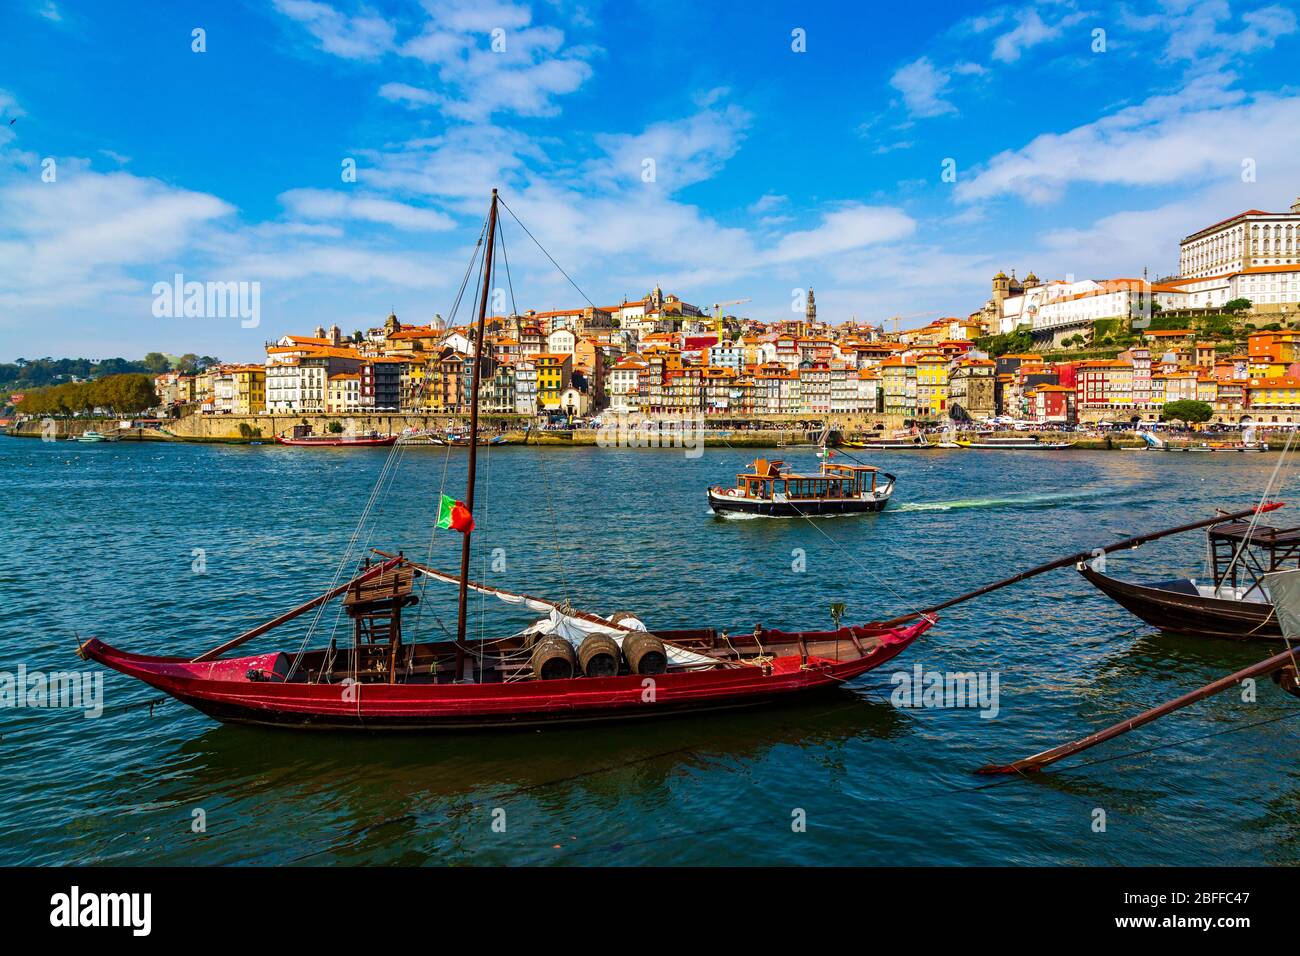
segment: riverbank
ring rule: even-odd
[[[116,419],[35,419],[5,428],[4,434],[15,437],[67,440],[91,429],[115,436],[118,440],[226,444],[271,444],[277,435],[290,433],[295,426],[307,426],[313,434],[328,434],[332,423],[343,425],[343,435],[396,435],[413,429],[430,434],[463,433],[468,425],[461,417],[395,413],[345,416],[240,416],[194,415],[170,421],[160,428],[118,428]],[[775,426],[750,429],[705,428],[701,433],[688,428],[674,431],[680,420],[668,419],[669,428],[658,434],[653,428],[634,428],[618,432],[594,429],[535,429],[521,416],[484,416],[480,419],[483,436],[502,439],[497,444],[561,447],[694,448],[776,448],[815,444],[817,429]],[[1069,450],[1091,451],[1144,448],[1146,443],[1133,431],[1084,436],[1076,432],[1045,431],[1033,433],[1046,443],[1072,443]],[[878,440],[890,431],[853,431],[850,425],[836,434],[847,440]],[[1170,450],[1177,451],[1212,440],[1212,436],[1169,437]],[[1006,431],[980,434],[979,439],[1025,437],[1024,432]],[[1285,438],[1266,439],[1272,452],[1283,449]],[[909,451],[913,449],[860,449],[864,452]],[[957,432],[957,439],[974,438],[974,433]],[[44,421],[54,421],[53,431],[47,433]]]

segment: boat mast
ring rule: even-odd
[[[491,285],[498,198],[495,187],[492,192],[488,222],[487,241],[484,256],[483,283],[480,298],[472,377],[467,477],[466,506],[472,517],[474,509],[480,383],[488,301]],[[464,676],[466,653],[465,637],[471,539],[471,531],[466,531],[463,536],[459,587],[456,647],[456,681],[462,680]]]

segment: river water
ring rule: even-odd
[[[1067,568],[951,610],[906,654],[853,684],[792,707],[605,727],[454,736],[340,736],[222,726],[172,700],[149,711],[157,691],[105,671],[103,716],[34,708],[0,710],[0,862],[144,864],[410,863],[436,864],[1267,864],[1300,862],[1300,774],[1295,761],[1298,702],[1263,682],[1253,703],[1226,693],[1027,780],[977,777],[970,771],[1068,741],[1253,662],[1271,648],[1153,634]],[[844,601],[849,622],[883,618],[1073,551],[1257,502],[1277,455],[969,451],[875,452],[874,462],[899,475],[894,503],[882,514],[820,521],[715,519],[703,499],[706,484],[731,482],[754,452],[503,448],[482,449],[473,574],[499,586],[557,598],[600,613],[629,609],[654,626],[830,627],[829,604]],[[389,456],[388,451],[120,443],[95,445],[1,438],[0,672],[78,670],[76,634],[144,653],[196,654],[326,588]],[[440,490],[462,497],[466,449],[406,449],[356,544],[402,549],[454,570],[460,536],[431,530]],[[896,673],[973,671],[998,680],[997,709],[895,707]],[[1203,570],[1205,538],[1194,532],[1110,558],[1110,573],[1142,579]],[[472,598],[470,635],[526,623],[493,599]],[[428,592],[419,624],[430,636],[455,625],[454,592]],[[307,631],[301,622],[247,645],[253,651],[297,648]],[[812,470],[812,448],[781,450],[793,464]],[[1276,498],[1296,492],[1288,466]]]

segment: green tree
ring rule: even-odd
[[[1222,308],[1223,312],[1235,313],[1250,309],[1253,305],[1252,301],[1246,298],[1236,298],[1225,303]]]
[[[1162,419],[1168,421],[1179,421],[1189,424],[1204,423],[1212,417],[1213,409],[1208,403],[1192,400],[1179,400],[1165,404],[1161,415]]]
[[[164,373],[170,369],[171,364],[167,357],[161,353],[156,351],[147,353],[144,357],[142,361],[147,371],[156,375]]]

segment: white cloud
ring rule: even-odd
[[[832,256],[869,246],[906,238],[915,231],[916,222],[901,210],[894,207],[877,207],[851,204],[845,207],[826,214],[816,228],[787,234],[763,257],[767,262],[778,263],[796,262],[823,256]]]
[[[1018,14],[1016,27],[1000,35],[995,42],[991,54],[994,59],[1004,63],[1015,63],[1025,51],[1033,47],[1061,36],[1066,28],[1073,25],[1083,19],[1081,14],[1068,15],[1054,24],[1049,24],[1044,21],[1036,9],[1030,8]]]
[[[769,214],[788,205],[789,201],[787,196],[769,193],[762,196],[747,207],[747,211],[754,215],[764,215]]]
[[[0,193],[0,261],[23,264],[23,268],[0,272],[0,306],[11,308],[66,304],[103,290],[121,290],[130,284],[128,269],[163,262],[191,243],[202,229],[233,214],[233,207],[214,196],[171,187],[160,182],[123,173],[97,174],[75,160],[60,161],[56,182],[12,181]]]
[[[1231,8],[1226,0],[1197,0],[1197,2],[1173,2],[1165,4],[1164,16],[1157,15],[1148,22],[1170,33],[1165,55],[1168,59],[1195,61],[1203,57],[1216,54],[1241,55],[1272,48],[1279,37],[1295,33],[1297,29],[1297,18],[1293,11],[1279,5],[1272,5],[1244,13],[1241,17],[1243,25],[1240,29],[1224,28],[1231,21]]]
[[[278,199],[293,215],[310,220],[326,220],[349,219],[389,225],[402,230],[425,232],[454,229],[455,222],[452,218],[436,210],[414,206],[386,199],[363,195],[354,196],[338,190],[306,189],[294,189],[281,194]]]
[[[904,105],[912,117],[927,118],[957,113],[956,107],[947,99],[952,75],[978,75],[986,71],[976,63],[963,62],[948,68],[937,67],[929,58],[924,56],[896,70],[889,84],[902,95]]]
[[[655,184],[672,191],[713,177],[738,150],[751,120],[750,114],[736,105],[719,105],[717,91],[713,91],[705,98],[711,105],[684,119],[654,123],[639,134],[606,134],[595,136],[595,142],[609,157],[590,166],[592,175],[605,182],[615,179],[627,184],[644,185],[643,173],[649,168],[647,161],[653,162]]]
[[[1259,178],[1300,177],[1300,98],[1262,93],[1251,95],[1224,87],[1219,79],[1206,77],[1193,82],[1174,95],[1160,95],[1064,133],[1042,133],[1024,147],[995,155],[974,177],[957,184],[957,199],[970,202],[1011,194],[1038,204],[1057,199],[1071,183],[1151,187],[1174,185],[1188,186],[1208,179],[1239,179],[1244,159],[1253,159]]]
[[[61,22],[63,19],[61,12],[56,4],[53,0],[47,0],[37,11],[40,16],[53,22]]]
[[[527,26],[532,14],[526,7],[496,5],[503,12],[498,19],[472,7],[442,3],[430,5],[436,16],[420,35],[402,44],[401,53],[436,70],[442,90],[438,92],[404,83],[387,83],[380,95],[414,104],[437,106],[448,115],[461,120],[481,121],[500,111],[527,116],[549,116],[559,112],[554,99],[575,92],[593,73],[587,59],[596,52],[587,48],[564,48],[564,33],[555,27]]]
[[[930,117],[956,112],[956,107],[942,98],[948,86],[949,79],[947,74],[937,69],[926,56],[896,70],[890,81],[891,85],[902,94],[905,106],[913,116]]]
[[[328,4],[309,0],[273,0],[274,7],[284,15],[302,24],[318,42],[321,49],[339,57],[364,60],[377,58],[392,49],[396,31],[393,25],[381,17],[371,14],[347,16]]]

